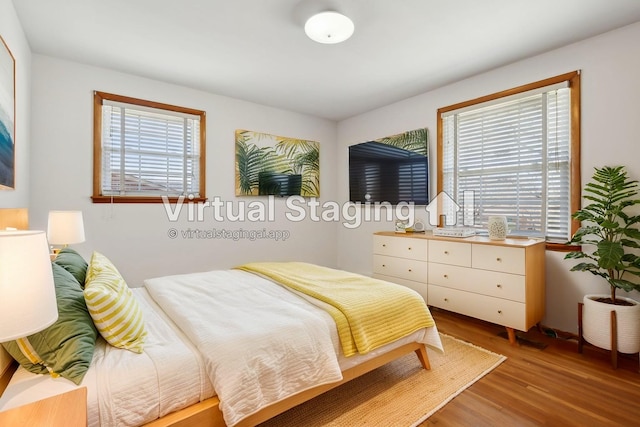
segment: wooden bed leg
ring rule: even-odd
[[[420,360],[421,364],[424,369],[429,370],[431,369],[429,360],[428,355],[426,349],[424,345],[421,345],[415,352]]]
[[[509,341],[511,345],[516,346],[517,344],[516,336],[515,331],[513,328],[506,327],[507,332]]]

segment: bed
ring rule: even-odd
[[[0,399],[0,411],[79,387],[87,387],[89,426],[143,425],[160,426],[176,425],[219,426],[231,425],[244,426],[256,425],[294,406],[410,352],[415,352],[425,369],[430,369],[425,345],[441,352],[442,348],[436,326],[421,327],[383,345],[366,341],[371,348],[364,353],[345,357],[346,346],[336,319],[323,306],[328,304],[297,289],[283,287],[265,274],[242,268],[155,278],[145,281],[142,287],[130,289],[146,324],[144,350],[141,354],[114,347],[98,336],[90,365],[81,382],[77,385],[65,379],[31,373],[21,366],[12,374],[11,369],[2,377],[11,379]]]

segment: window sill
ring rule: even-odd
[[[135,203],[139,204],[156,203],[164,203],[163,198],[158,196],[92,196],[91,198],[93,203]],[[208,199],[205,197],[199,197],[191,199],[185,197],[182,200],[183,203],[193,203],[204,202]],[[165,199],[170,203],[177,203],[180,198],[178,197],[169,197]]]
[[[557,243],[547,242],[546,245],[546,250],[560,252],[566,252],[579,251],[582,249],[581,246],[572,245],[568,245],[563,243]]]

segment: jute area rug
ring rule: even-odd
[[[443,334],[441,334],[445,354],[428,349],[431,367],[429,371],[422,369],[415,352],[407,355],[292,409],[262,424],[261,427],[286,427],[299,426],[310,427],[331,426],[338,427],[369,426],[374,427],[386,426],[401,427],[418,425],[471,385],[502,363],[506,357]]]

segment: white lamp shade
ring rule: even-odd
[[[49,211],[47,236],[50,244],[57,245],[67,245],[85,242],[85,237],[83,221],[83,216],[81,211]]]
[[[346,16],[334,11],[327,11],[316,14],[309,18],[305,24],[305,32],[309,38],[317,42],[327,44],[333,44],[342,42],[350,38],[354,31],[354,25],[352,20]]]
[[[0,343],[28,336],[42,330],[54,323],[58,317],[56,298],[52,269],[47,241],[44,231],[0,231]]]

